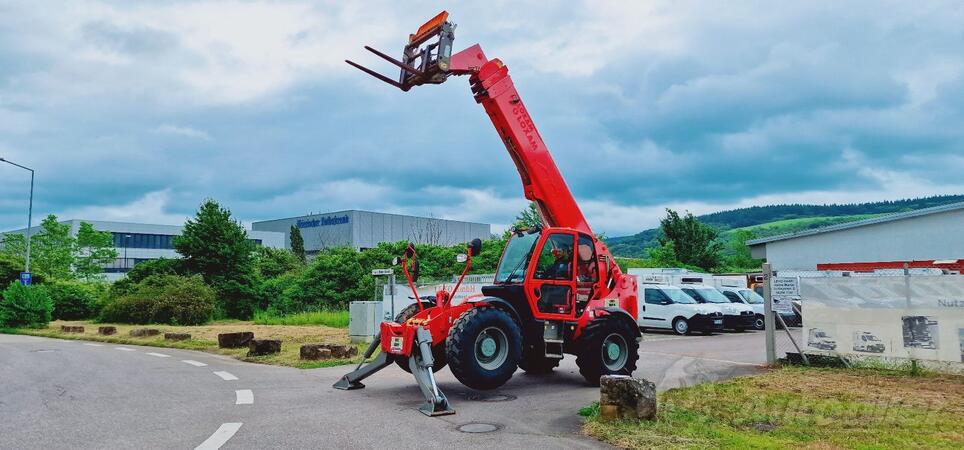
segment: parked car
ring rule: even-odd
[[[721,310],[724,316],[724,328],[731,329],[740,332],[754,327],[755,315],[753,308],[746,304],[742,303],[733,303],[717,289],[711,286],[688,284],[680,286],[683,291],[688,294],[701,304],[710,304],[718,306]]]
[[[764,299],[754,291],[746,288],[720,287],[719,290],[731,303],[745,304],[751,307],[754,313],[753,328],[757,330],[761,330],[765,329],[764,311]]]
[[[700,331],[706,334],[724,329],[724,315],[720,308],[713,304],[701,304],[677,287],[669,285],[651,284],[642,284],[639,298],[638,319],[638,325],[642,328],[669,329],[680,335],[685,335],[693,331]]]

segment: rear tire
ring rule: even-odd
[[[473,389],[484,390],[494,389],[502,385],[510,379],[517,368],[522,357],[522,338],[519,326],[508,313],[492,307],[475,307],[464,313],[458,318],[450,329],[446,342],[446,354],[451,371],[461,383]]]
[[[581,373],[589,385],[598,387],[601,376],[618,374],[625,375],[630,375],[635,371],[638,358],[639,343],[636,339],[635,328],[629,321],[615,315],[610,315],[597,318],[588,324],[583,331],[579,341],[580,350],[576,361]]]
[[[446,359],[445,344],[444,341],[432,347],[433,361],[434,359],[433,372],[437,372],[446,366],[447,362]],[[395,322],[402,324],[419,312],[419,307],[417,303],[413,303],[401,311],[395,318]],[[411,373],[408,357],[395,357],[395,361],[396,365],[406,372]],[[423,308],[427,308],[434,307],[434,304],[426,302],[421,302]],[[419,350],[413,346],[413,353]]]

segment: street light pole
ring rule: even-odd
[[[32,204],[34,185],[34,170],[25,166],[12,162],[3,158],[0,158],[0,162],[4,162],[29,171],[31,175],[28,211],[28,224],[26,232],[26,245],[25,268],[25,272],[30,272],[31,239],[32,215]]]

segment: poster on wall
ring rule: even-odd
[[[903,316],[902,319],[903,340],[905,348],[915,348],[935,350],[938,349],[938,342],[939,330],[936,318],[929,316]]]

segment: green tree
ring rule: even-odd
[[[299,228],[293,224],[290,229],[290,239],[291,251],[299,258],[302,263],[306,262],[306,254],[304,244],[304,240]]]
[[[68,280],[75,278],[73,271],[75,239],[70,235],[70,225],[59,223],[56,216],[51,214],[44,218],[41,224],[41,230],[31,236],[31,270],[41,273],[51,279]]]
[[[667,208],[667,216],[660,221],[660,228],[662,235],[659,239],[661,247],[671,242],[676,256],[676,260],[684,264],[692,265],[708,271],[720,265],[723,244],[717,241],[718,234],[717,230],[710,226],[702,223],[690,213],[682,217],[675,211]]]
[[[238,222],[232,219],[230,211],[222,207],[215,200],[209,199],[202,203],[195,217],[186,222],[182,234],[174,238],[174,248],[182,255],[185,269],[190,273],[200,274],[217,293],[223,312],[229,317],[239,319],[249,319],[258,305],[258,292],[253,255],[256,247],[248,238],[246,231]]]
[[[295,271],[303,267],[302,261],[291,251],[284,249],[264,247],[260,247],[257,252],[256,261],[257,272],[264,278],[273,278],[288,272]]]
[[[725,259],[728,270],[733,271],[742,271],[755,270],[759,269],[762,263],[762,259],[754,259],[751,254],[750,248],[746,245],[746,241],[756,238],[755,233],[750,230],[739,229],[732,231],[728,245],[729,254]]]
[[[346,247],[332,247],[321,251],[298,280],[297,288],[292,291],[291,302],[297,307],[303,309],[312,309],[325,307],[332,308],[344,308],[351,301],[371,298],[374,283],[370,272],[366,273],[359,261],[358,252],[352,248]]]
[[[113,246],[113,240],[111,232],[98,231],[94,229],[92,225],[86,222],[81,222],[77,234],[73,265],[76,276],[86,281],[98,280],[103,278],[103,266],[115,260],[118,255],[117,251]]]
[[[39,328],[47,325],[51,319],[53,304],[44,287],[39,285],[25,286],[16,281],[9,284],[7,288],[2,292],[2,299],[0,299],[0,327],[28,327]]]
[[[517,228],[534,228],[543,226],[543,222],[541,214],[539,212],[535,202],[530,202],[526,209],[522,210],[516,217],[512,227]]]

